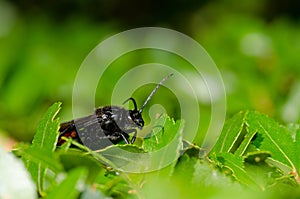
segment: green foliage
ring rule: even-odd
[[[202,198],[250,198],[256,197],[261,198],[284,198],[288,196],[296,199],[300,194],[298,173],[299,167],[296,150],[299,145],[298,133],[300,129],[298,125],[283,126],[264,115],[253,111],[240,112],[226,122],[223,131],[215,145],[205,159],[200,157],[201,148],[195,145],[186,145],[182,139],[183,121],[175,121],[165,115],[160,116],[155,123],[152,132],[142,141],[141,146],[131,145],[113,145],[99,151],[92,151],[76,142],[69,140],[62,146],[54,150],[59,124],[54,118],[60,108],[60,102],[51,106],[40,123],[32,145],[20,145],[16,152],[23,159],[42,198],[119,198],[198,198],[201,194]],[[70,148],[69,141],[79,148]],[[157,150],[161,152],[159,156],[153,155]],[[42,144],[45,139],[49,139],[47,144]],[[37,178],[37,171],[40,175]]]
[[[190,120],[185,122],[201,124],[194,145],[186,147],[180,132],[185,133],[183,127],[184,121],[180,120],[178,105],[167,92],[154,96],[151,102],[162,104],[172,118],[176,119],[175,123],[167,116],[158,120],[150,135],[135,145],[125,145],[111,146],[102,151],[94,152],[81,145],[70,140],[59,149],[55,149],[59,120],[54,118],[59,109],[59,103],[52,105],[36,130],[37,123],[50,103],[58,99],[64,102],[64,107],[59,115],[64,121],[72,118],[72,86],[81,62],[91,50],[103,39],[128,28],[127,23],[112,20],[94,21],[80,14],[80,9],[91,10],[75,2],[62,6],[75,8],[71,17],[61,20],[60,15],[53,19],[46,14],[38,5],[28,4],[28,15],[21,3],[19,8],[12,2],[0,2],[0,55],[0,144],[5,147],[12,146],[11,138],[18,142],[29,142],[35,136],[32,145],[19,143],[14,155],[20,156],[25,166],[20,166],[20,161],[14,160],[13,155],[0,150],[0,194],[0,198],[37,198],[36,190],[40,197],[71,198],[237,198],[299,198],[299,171],[300,167],[299,148],[299,129],[300,113],[299,93],[300,88],[299,47],[300,26],[295,16],[292,21],[288,16],[288,6],[296,7],[290,1],[282,11],[280,3],[255,0],[241,3],[236,0],[228,1],[209,1],[189,12],[183,7],[179,8],[183,13],[175,17],[171,25],[165,20],[151,25],[163,24],[187,34],[200,43],[214,60],[221,72],[227,92],[227,113],[228,119],[216,144],[204,159],[199,157],[199,145],[202,141],[210,121],[210,108],[203,96],[199,96],[199,106],[201,110],[201,121]],[[157,52],[149,49],[142,51],[130,52],[114,61],[99,80],[95,101],[97,106],[111,104],[111,94],[118,79],[133,66],[147,63],[161,63],[189,73],[190,65],[183,59],[162,51]],[[146,85],[134,92],[134,96],[139,103],[145,98],[144,94],[151,90],[150,85]],[[286,126],[279,124],[265,115],[250,111],[245,111],[234,115],[237,111],[253,109],[271,116],[281,123],[295,123]],[[150,165],[161,169],[142,173],[129,173],[124,171],[139,169],[144,172]],[[116,4],[106,4],[108,14]],[[188,102],[189,96],[183,91],[179,94]],[[146,75],[137,73],[133,83]],[[158,73],[147,74],[148,79],[154,79]],[[142,23],[148,15],[135,18]],[[91,86],[88,81],[82,86],[87,89]],[[78,149],[69,148],[72,142]],[[162,152],[163,156],[156,155],[157,150]],[[120,18],[128,19],[121,14]],[[149,118],[145,115],[146,124]],[[24,182],[27,186],[19,186]]]
[[[54,155],[51,153],[54,151],[58,137],[59,121],[58,119],[54,119],[58,112],[59,112],[61,103],[54,103],[48,110],[44,117],[39,124],[38,128],[31,145],[26,149],[22,150],[21,153],[24,153],[23,160],[34,181],[37,185],[39,193],[44,196],[44,179],[47,167],[50,167],[55,170],[60,170],[61,166],[53,162],[53,158],[51,159]]]
[[[69,199],[77,198],[82,190],[84,189],[84,182],[87,172],[85,168],[76,168],[70,171],[69,171],[67,176],[57,187],[53,187],[53,190],[50,191],[45,198],[50,199],[64,198]]]
[[[179,121],[175,123],[172,119],[165,115],[161,115],[157,120],[151,133],[145,138],[141,147],[134,145],[116,145],[110,146],[96,153],[95,157],[106,162],[110,162],[115,167],[119,170],[130,172],[145,172],[158,169],[156,168],[163,168],[168,165],[173,163],[179,156],[180,151],[182,147],[182,138],[183,122]]]
[[[299,144],[298,127],[292,129],[281,125],[280,125],[273,120],[262,114],[252,111],[239,112],[232,120],[228,120],[219,139],[212,150],[210,152],[209,157],[217,164],[221,167],[227,167],[232,171],[232,175],[240,182],[254,188],[259,188],[265,191],[268,187],[276,185],[276,178],[282,178],[288,179],[290,178],[292,184],[294,180],[299,183],[299,157],[296,151],[299,151],[300,142]],[[269,169],[261,169],[254,177],[248,170],[247,166],[249,162]],[[265,176],[264,184],[259,184],[257,180],[258,174]],[[271,173],[274,177],[267,176],[267,172]],[[276,167],[277,166],[278,170],[272,170],[272,167]],[[291,178],[291,173],[295,177]]]

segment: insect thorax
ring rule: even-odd
[[[127,129],[128,128],[134,128],[135,126],[134,122],[131,119],[129,112],[129,110],[127,110],[121,107],[117,106],[104,106],[106,107],[97,108],[95,112],[98,118],[102,128],[109,131],[114,130],[111,128],[119,128],[123,130]],[[116,126],[112,126],[115,125],[117,125],[117,127]]]

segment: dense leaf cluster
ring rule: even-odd
[[[113,145],[99,151],[91,151],[84,146],[69,139],[63,146],[56,148],[56,144],[58,136],[59,121],[55,117],[61,107],[59,102],[50,107],[39,125],[33,141],[31,145],[18,145],[15,154],[21,157],[36,186],[37,194],[43,198],[151,198],[200,198],[242,198],[254,198],[284,198],[288,197],[296,198],[300,195],[299,184],[299,172],[300,166],[297,152],[300,148],[299,139],[299,125],[281,126],[273,120],[262,114],[251,111],[240,112],[226,122],[222,132],[214,147],[203,157],[201,148],[182,139],[183,130],[183,121],[175,121],[164,115],[159,117],[150,135],[133,145]],[[163,128],[156,128],[162,124],[164,124]],[[69,147],[72,145],[78,146],[75,148]]]

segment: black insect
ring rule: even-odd
[[[101,107],[96,109],[94,114],[67,122],[61,123],[59,131],[60,131],[59,139],[57,144],[58,146],[62,145],[66,141],[61,137],[66,137],[74,139],[86,146],[92,150],[98,150],[106,147],[112,144],[116,144],[123,140],[127,144],[134,143],[137,135],[137,128],[142,129],[144,125],[144,121],[142,117],[142,113],[145,107],[154,94],[157,90],[163,83],[165,81],[173,75],[172,73],[161,80],[151,92],[142,106],[138,111],[137,106],[135,99],[131,97],[125,100],[123,104],[129,101],[133,102],[134,108],[133,110],[127,110],[121,107],[117,106],[107,106]],[[134,133],[130,141],[129,140],[129,133]]]

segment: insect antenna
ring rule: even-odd
[[[173,73],[172,73],[168,75],[161,80],[152,91],[147,98],[142,106],[139,111],[139,113],[143,113],[142,112],[144,108],[150,100],[160,86],[168,79],[172,76],[173,76]]]
[[[122,103],[124,104],[130,100],[133,102],[134,107],[134,111],[137,111],[137,106],[136,102],[134,98],[131,97],[129,98]]]

